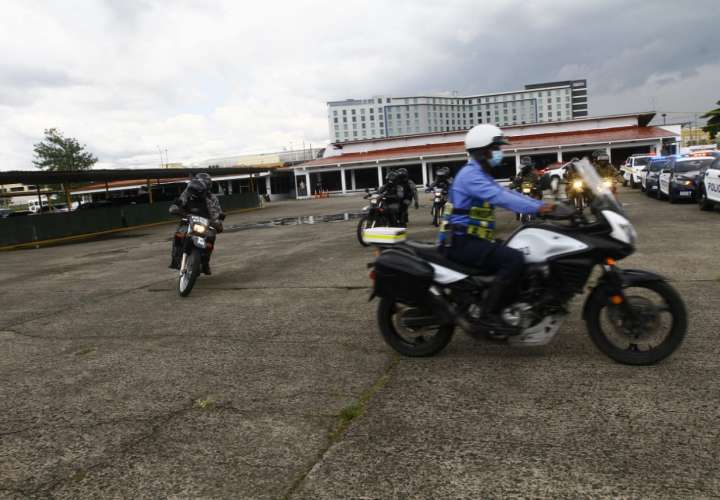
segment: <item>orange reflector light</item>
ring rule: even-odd
[[[611,304],[618,305],[622,303],[623,303],[623,297],[620,295],[614,295],[610,297]]]
[[[379,248],[375,248],[375,249],[374,253],[376,257],[379,256],[380,256],[381,252]]]
[[[606,257],[606,264],[610,266],[614,266],[616,264],[616,260],[608,257],[607,259]]]

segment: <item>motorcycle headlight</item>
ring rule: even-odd
[[[582,189],[583,187],[583,181],[581,180],[575,180],[573,183],[573,188],[576,189]]]
[[[377,200],[376,199],[372,199],[371,202],[372,205],[376,205],[377,204]]]
[[[526,194],[531,192],[531,189],[529,188],[523,188],[522,191],[523,193],[527,193]]]
[[[193,233],[201,234],[205,234],[207,227],[201,224],[193,224],[191,229]]]
[[[609,179],[606,179],[602,181],[604,186],[609,188],[612,187],[613,182]]]

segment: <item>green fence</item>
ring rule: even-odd
[[[168,213],[171,202],[159,202],[151,204],[142,204],[82,210],[66,213],[49,214],[15,217],[0,219],[0,247],[100,232],[127,227],[172,220],[178,218]],[[255,193],[242,193],[219,197],[224,211],[246,208],[254,208],[259,206],[259,196]]]

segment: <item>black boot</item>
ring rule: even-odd
[[[501,317],[501,309],[504,304],[504,299],[511,291],[512,283],[505,280],[496,280],[488,291],[483,306],[484,313],[482,317],[475,322],[478,327],[484,330],[487,335],[494,338],[501,338],[521,333],[520,328],[507,324]]]
[[[202,273],[206,275],[210,275],[212,274],[211,269],[209,263],[209,257],[204,257],[202,260]]]

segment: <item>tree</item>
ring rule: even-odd
[[[709,134],[711,140],[715,138],[720,132],[720,100],[716,103],[719,107],[701,116],[701,118],[708,119],[707,123],[702,129]]]
[[[35,159],[32,161],[37,168],[44,169],[51,171],[71,171],[88,170],[97,162],[97,158],[93,155],[85,150],[86,145],[80,145],[76,138],[65,137],[55,128],[44,130],[45,136],[44,140],[34,145]]]

